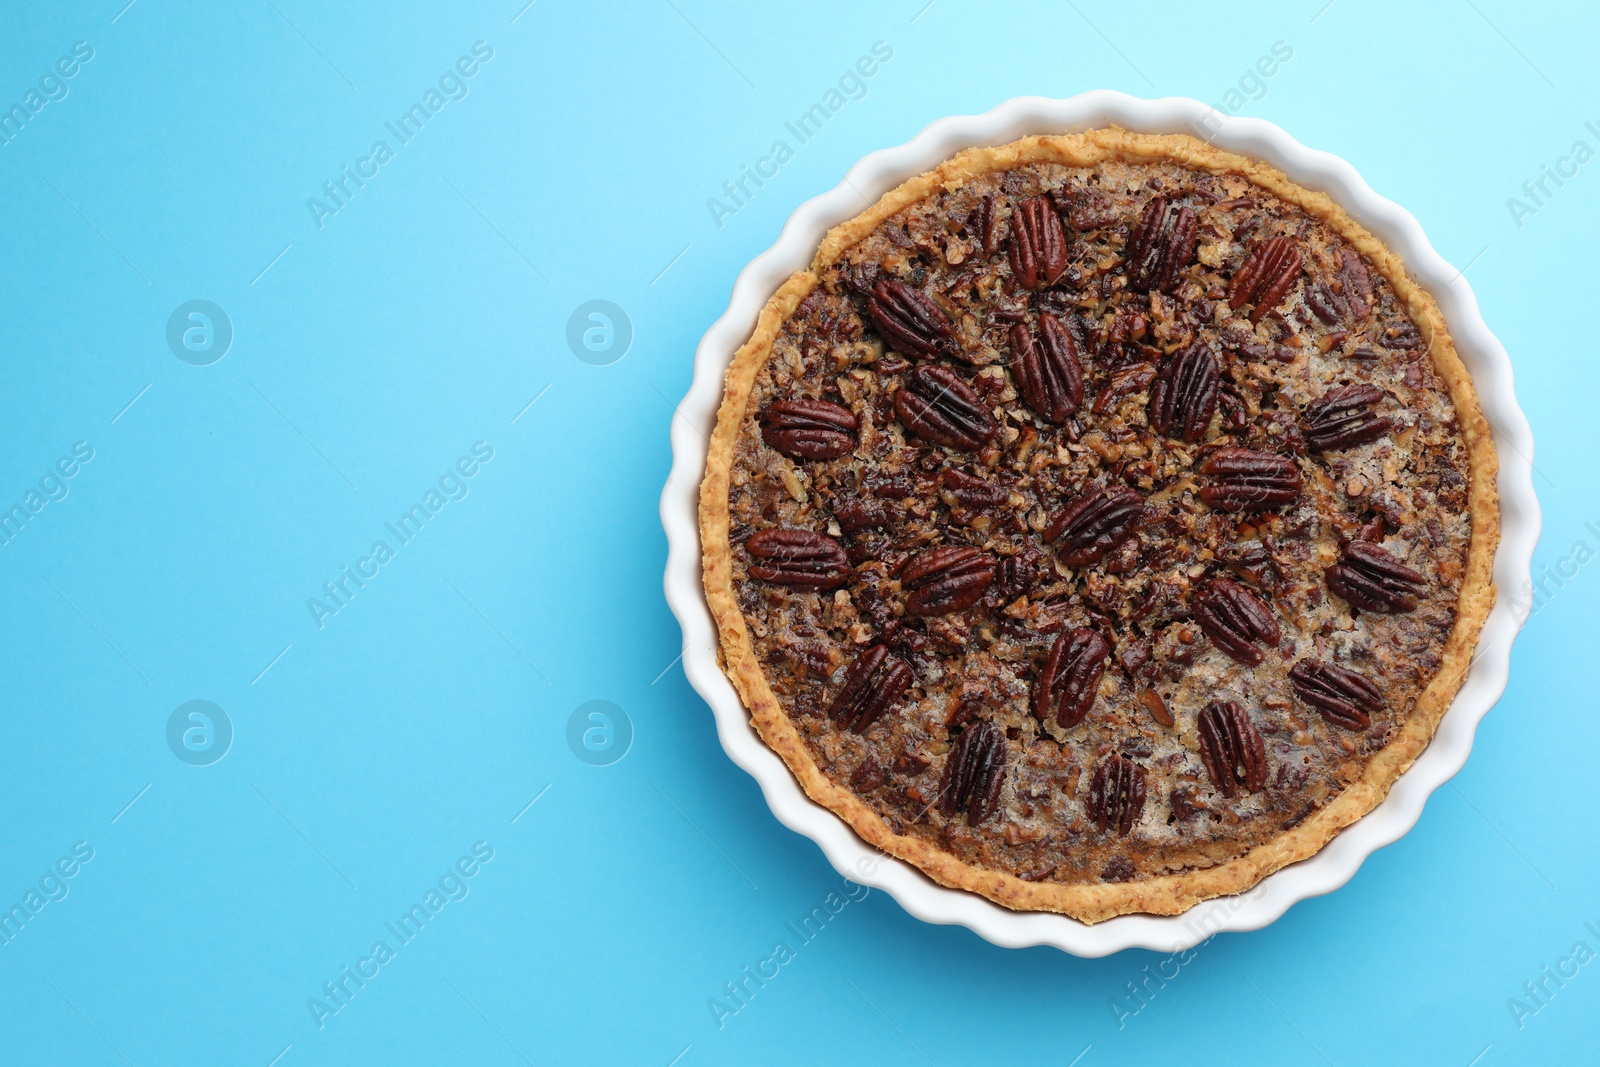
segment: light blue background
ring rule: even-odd
[[[0,905],[10,906],[81,840],[95,855],[0,953],[0,1061],[31,1064],[400,1064],[866,1062],[885,1064],[1202,1062],[1494,1064],[1592,1060],[1600,964],[1587,965],[1519,1028],[1506,1002],[1599,926],[1594,631],[1600,568],[1569,557],[1576,541],[1600,549],[1593,328],[1600,163],[1589,163],[1518,227],[1506,201],[1600,122],[1594,11],[1578,4],[1307,2],[1233,5],[1186,16],[1136,4],[812,3],[789,9],[670,0],[604,7],[561,0],[330,6],[298,0],[100,0],[86,5],[9,5],[0,30],[0,102],[10,105],[79,40],[95,55],[0,153],[0,504],[16,503],[79,440],[95,455],[1,552]],[[1135,1015],[1109,1007],[1159,954],[1081,961],[1048,949],[1002,951],[962,929],[925,926],[875,891],[802,947],[785,928],[843,885],[812,843],[782,828],[716,743],[711,716],[676,665],[680,634],[659,592],[666,548],[656,515],[674,406],[690,380],[693,349],[744,263],[769,245],[796,204],[834,185],[853,161],[946,115],[979,112],[1015,94],[1066,96],[1098,86],[1223,103],[1277,40],[1294,53],[1242,108],[1354,163],[1376,190],[1413,210],[1440,251],[1468,275],[1513,361],[1534,434],[1546,530],[1535,571],[1569,560],[1516,647],[1510,691],[1482,726],[1468,768],[1433,797],[1416,829],[1331,896],[1302,903],[1267,931],[1213,939]],[[305,606],[480,440],[494,458],[322,628]],[[307,1005],[447,871],[480,840],[494,859],[319,1030]],[[765,186],[719,227],[706,204],[880,40],[894,56]],[[166,347],[167,316],[191,298],[222,305],[236,332],[225,359],[195,368]],[[192,698],[225,708],[236,736],[220,763],[191,767],[167,748],[167,717]],[[610,767],[581,762],[566,743],[568,715],[592,699],[613,701],[632,720],[632,749]],[[624,307],[635,337],[620,362],[591,366],[567,348],[568,315],[591,298]],[[480,39],[494,55],[405,147],[384,130]],[[319,229],[305,203],[382,137],[397,154]],[[798,955],[719,1029],[706,1003],[783,938]]]

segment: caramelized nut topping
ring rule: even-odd
[[[1171,727],[1175,725],[1175,721],[1161,696],[1153,690],[1141,690],[1138,698],[1156,722],[1165,727]]]

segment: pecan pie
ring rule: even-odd
[[[1499,531],[1492,438],[1438,308],[1396,256],[1329,199],[1264,164],[1185,137],[1107,129],[964,151],[826,235],[814,262],[774,294],[730,369],[700,501],[706,592],[719,626],[723,662],[760,732],[808,792],[871,843],[939,880],[1015,909],[1056,911],[1090,923],[1128,912],[1174,914],[1308,856],[1377,804],[1426,745],[1461,681],[1494,595],[1488,571]]]

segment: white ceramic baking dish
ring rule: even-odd
[[[1432,248],[1415,217],[1372,191],[1352,167],[1336,156],[1306,148],[1272,123],[1228,116],[1189,98],[1143,99],[1099,90],[1063,100],[1029,97],[1013,99],[982,115],[941,119],[901,146],[872,153],[856,164],[836,188],[799,206],[773,246],[750,263],[737,278],[728,308],[703,337],[697,349],[692,385],[671,426],[673,464],[660,509],[670,548],[664,590],[684,633],[683,665],[688,679],[714,711],[721,743],[731,759],[755,777],[778,820],[815,841],[842,875],[886,891],[911,913],[928,922],[964,925],[994,943],[1014,947],[1047,944],[1081,956],[1099,956],[1134,946],[1171,952],[1190,947],[1216,932],[1254,930],[1274,921],[1296,902],[1341,887],[1371,852],[1398,839],[1415,824],[1429,795],[1464,766],[1479,721],[1505,691],[1512,643],[1524,615],[1514,604],[1528,581],[1541,518],[1531,479],[1533,444],[1529,426],[1514,397],[1509,357],[1484,323],[1466,278]],[[1032,134],[1079,131],[1109,125],[1150,133],[1189,133],[1223,148],[1267,160],[1304,186],[1324,191],[1405,259],[1414,276],[1437,299],[1493,429],[1499,454],[1502,536],[1493,571],[1501,596],[1484,626],[1476,659],[1430,746],[1393,787],[1385,801],[1309,859],[1280,870],[1246,893],[1207,901],[1179,917],[1128,915],[1090,926],[1056,914],[1013,912],[974,894],[939,886],[916,869],[869,846],[830,811],[808,800],[782,761],[762,742],[717,661],[717,636],[702,590],[696,501],[726,370],[736,349],[749,337],[763,304],[792,272],[808,266],[826,230],[854,216],[884,193],[967,147],[1005,143]]]

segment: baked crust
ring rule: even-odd
[[[721,661],[764,741],[780,755],[810,797],[836,813],[870,844],[916,866],[943,885],[975,892],[1014,910],[1059,912],[1092,924],[1123,913],[1178,914],[1211,897],[1244,892],[1273,871],[1314,854],[1349,824],[1373,809],[1428,744],[1467,671],[1484,621],[1495,599],[1490,570],[1499,535],[1495,452],[1490,431],[1435,300],[1411,279],[1399,258],[1323,193],[1302,187],[1268,164],[1221,150],[1188,136],[1138,134],[1111,127],[1079,134],[1034,136],[1001,146],[966,150],[884,195],[875,205],[826,234],[811,268],[789,277],[764,307],[750,340],[740,348],[730,366],[701,490],[700,519],[706,596],[719,630]],[[1041,162],[1086,168],[1109,161],[1175,163],[1188,169],[1241,176],[1332,229],[1384,277],[1421,331],[1434,368],[1452,401],[1467,450],[1470,538],[1454,624],[1444,645],[1440,667],[1390,741],[1367,761],[1360,777],[1314,814],[1238,858],[1206,868],[1121,882],[1073,884],[1028,881],[1014,874],[975,866],[922,838],[895,832],[874,809],[823,773],[764,673],[736,594],[730,540],[729,489],[735,453],[755,383],[785,322],[819,283],[820,274],[897,212],[934,194],[989,173]]]

